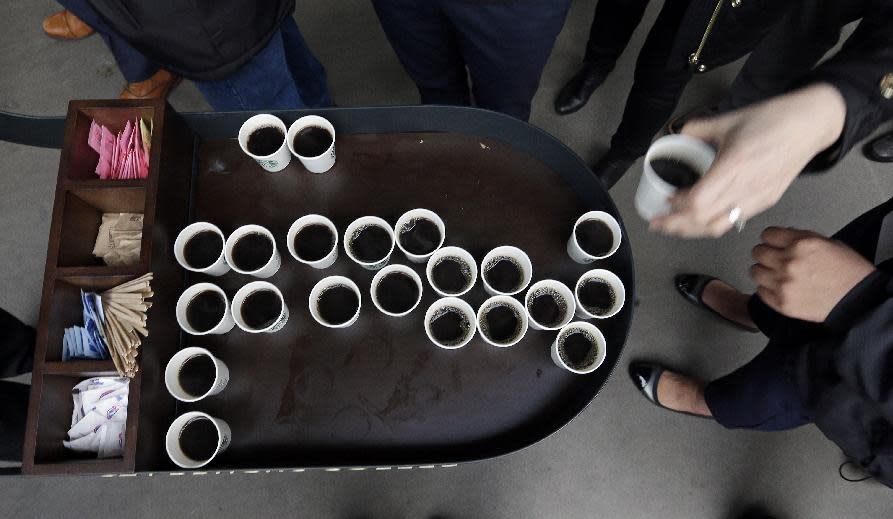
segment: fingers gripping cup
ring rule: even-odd
[[[380,270],[372,279],[370,293],[373,304],[383,313],[390,316],[399,317],[405,316],[414,310],[421,300],[423,289],[421,278],[414,270],[404,265],[389,265]]]
[[[310,214],[297,219],[290,227],[287,236],[287,246],[290,253],[295,259],[314,268],[321,269],[327,268],[334,264],[338,257],[338,234],[337,229],[332,221],[322,215]]]
[[[575,286],[575,295],[577,303],[577,317],[584,319],[602,319],[611,317],[618,313],[625,303],[625,291],[624,286],[620,278],[610,271],[602,269],[594,269],[585,273],[580,277]]]
[[[715,150],[708,144],[698,139],[685,135],[667,135],[656,140],[646,153],[642,175],[636,192],[634,204],[641,217],[647,220],[666,214],[671,210],[669,199],[677,190],[692,187],[711,166],[715,158]]]
[[[355,323],[359,316],[361,308],[361,296],[360,291],[356,284],[348,278],[343,276],[329,276],[318,282],[310,292],[309,305],[311,315],[319,324],[331,328],[346,328]]]
[[[604,211],[589,211],[581,216],[576,222],[567,243],[567,253],[577,263],[585,264],[608,257],[615,253],[621,244],[622,235],[620,226],[614,217]]]
[[[219,454],[226,450],[231,442],[231,431],[229,425],[221,419],[213,417],[203,412],[191,411],[176,418],[167,431],[165,444],[168,455],[173,462],[182,468],[193,469],[205,466]]]
[[[397,245],[410,261],[417,263],[423,263],[437,250],[441,247],[445,239],[445,225],[442,219],[434,212],[426,209],[414,209],[403,214],[397,221],[395,228]]]
[[[486,300],[481,306],[477,314],[477,321],[478,329],[483,339],[490,344],[499,347],[508,347],[517,344],[524,336],[528,328],[528,320],[525,308],[521,303],[512,297],[503,295],[497,295]]]
[[[178,235],[174,244],[174,252],[176,260],[181,266],[189,271],[203,273],[214,276],[220,276],[228,272],[230,268],[225,259],[224,249],[225,237],[221,230],[215,225],[205,222],[196,222],[185,227]]]
[[[176,315],[179,326],[188,333],[195,335],[224,334],[230,331],[235,325],[225,292],[216,285],[209,283],[198,283],[186,289],[179,298],[176,305]]]
[[[288,148],[292,154],[296,156],[307,170],[313,173],[325,173],[334,166],[336,160],[335,145],[335,129],[329,121],[322,117],[311,115],[299,118],[288,129],[287,138]]]
[[[553,361],[557,366],[576,374],[585,374],[593,372],[602,364],[606,356],[606,341],[600,330],[592,324],[584,322],[575,322],[567,325],[560,330],[551,348],[551,354]]]
[[[477,328],[476,323],[476,315],[473,309],[467,302],[455,297],[445,297],[434,302],[426,311],[424,323],[426,333],[431,341],[439,347],[446,349],[457,349],[463,347],[471,341]]]
[[[514,295],[525,289],[529,284],[532,278],[532,264],[527,254],[517,247],[509,246],[501,246],[493,249],[485,256],[481,263],[481,276],[486,292],[491,295]]]
[[[382,218],[371,216],[364,216],[353,221],[346,229],[344,235],[344,245],[347,255],[354,261],[368,270],[378,270],[385,266],[388,262],[395,246],[395,238],[393,228]]]
[[[556,330],[569,323],[572,319],[576,310],[574,294],[565,284],[554,280],[543,280],[532,285],[525,295],[524,303],[529,319],[529,326],[536,330]]]
[[[248,274],[260,278],[268,278],[274,275],[279,269],[281,265],[281,257],[277,249],[274,236],[270,231],[260,225],[245,225],[235,230],[228,238],[225,245],[225,254],[226,260],[233,270],[241,274]]]
[[[233,318],[238,327],[249,333],[274,333],[283,328],[289,319],[289,312],[281,291],[271,283],[264,281],[256,281],[247,284],[238,291],[233,298],[232,307]]]
[[[225,388],[229,380],[229,370],[223,362],[215,357],[207,349],[196,347],[187,347],[175,354],[167,364],[164,377],[166,386],[171,395],[182,402],[194,402],[219,393]]]
[[[435,292],[441,296],[461,296],[468,292],[475,284],[478,274],[478,268],[472,255],[464,249],[452,246],[448,246],[439,249],[431,255],[426,266],[426,276],[429,283]]]
[[[279,118],[269,114],[258,114],[245,121],[239,130],[238,139],[239,144],[243,151],[257,162],[261,167],[270,172],[279,172],[289,164],[291,157],[286,141],[286,126]]]

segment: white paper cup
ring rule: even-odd
[[[526,334],[529,324],[526,310],[523,304],[513,297],[505,295],[497,295],[489,298],[483,303],[476,314],[478,331],[483,339],[488,343],[494,346],[501,347],[509,347],[514,345],[521,341]],[[485,316],[492,308],[497,306],[508,306],[514,311],[521,322],[520,332],[510,340],[506,342],[499,342],[494,340],[490,337],[488,327],[486,324]]]
[[[528,316],[530,329],[538,330],[557,330],[569,323],[573,318],[576,310],[574,293],[565,284],[555,280],[541,280],[530,287],[527,292],[524,299],[524,306]],[[530,311],[530,307],[534,298],[546,293],[551,294],[556,301],[560,301],[559,306],[564,305],[564,312],[558,324],[552,326],[548,326],[540,323],[534,318]]]
[[[604,269],[594,269],[585,273],[580,277],[575,285],[574,293],[577,305],[576,317],[583,319],[605,319],[616,315],[622,308],[625,302],[625,289],[623,284],[619,277],[612,272]],[[613,289],[615,296],[614,304],[609,311],[602,315],[597,315],[592,313],[585,308],[580,298],[580,291],[583,285],[591,279],[599,279],[604,281]]]
[[[176,306],[176,316],[178,324],[182,330],[193,335],[210,335],[224,334],[230,331],[235,325],[230,310],[230,304],[225,292],[216,285],[209,283],[197,283],[186,289],[179,297]],[[222,296],[225,303],[225,310],[220,322],[208,331],[199,331],[192,327],[187,318],[187,310],[189,302],[199,294],[207,291],[216,292]]]
[[[258,114],[250,118],[243,123],[238,134],[238,142],[244,153],[252,158],[264,169],[270,172],[277,172],[282,170],[289,164],[291,157],[288,146],[286,144],[287,139],[286,136],[287,129],[285,125],[278,117],[268,114]],[[257,129],[266,126],[271,126],[278,127],[283,132],[283,140],[282,144],[274,153],[264,156],[255,155],[248,151],[248,137]]]
[[[218,394],[223,391],[229,380],[229,371],[227,366],[206,349],[198,347],[187,347],[173,355],[166,367],[164,377],[166,387],[171,395],[178,400],[185,402],[195,402],[210,396]],[[207,356],[213,361],[215,368],[215,377],[209,390],[201,395],[194,395],[188,392],[182,387],[179,377],[180,370],[187,361],[198,356]]]
[[[342,276],[329,276],[319,281],[313,288],[310,293],[309,300],[309,307],[311,315],[317,323],[330,328],[345,328],[353,325],[357,320],[360,314],[362,306],[362,300],[361,293],[357,285],[349,278]],[[319,312],[318,303],[318,299],[325,290],[338,285],[349,287],[357,295],[358,301],[358,306],[356,311],[352,318],[343,323],[331,323],[323,319]]]
[[[567,252],[571,259],[580,264],[587,264],[597,260],[609,257],[615,253],[621,244],[622,236],[621,227],[614,217],[607,213],[602,211],[589,211],[578,218],[574,225],[571,235],[568,240],[566,248]],[[598,256],[589,254],[580,245],[578,240],[577,231],[578,227],[583,223],[592,220],[603,222],[610,230],[612,234],[613,240],[612,246],[606,254]]]
[[[298,261],[317,269],[324,269],[333,265],[338,257],[338,242],[339,238],[337,228],[331,220],[324,216],[314,214],[310,214],[297,219],[290,227],[287,236],[287,247],[291,255]],[[312,224],[323,225],[329,228],[333,235],[333,246],[331,251],[324,257],[318,260],[313,261],[305,260],[299,256],[294,246],[294,240],[300,230],[307,226]]]
[[[286,138],[288,148],[291,154],[297,157],[307,170],[313,173],[324,173],[331,169],[334,165],[336,160],[335,145],[335,129],[329,121],[322,117],[314,115],[308,115],[300,118],[290,125]],[[299,154],[293,147],[293,142],[296,135],[302,130],[309,127],[319,127],[329,132],[332,138],[332,142],[326,151],[319,155],[314,157],[306,157]]]
[[[180,266],[189,271],[207,274],[213,276],[220,276],[230,271],[230,266],[226,263],[223,244],[225,244],[226,238],[220,229],[216,226],[207,222],[196,222],[184,228],[178,235],[174,244],[174,254],[176,259]],[[195,268],[188,263],[184,254],[186,245],[192,237],[199,233],[199,232],[209,231],[218,235],[221,240],[221,248],[220,255],[214,263],[204,268]]]
[[[232,307],[233,318],[237,326],[244,331],[251,333],[275,333],[284,327],[288,320],[289,316],[289,312],[283,296],[280,290],[274,285],[265,281],[255,281],[247,284],[238,290],[233,298]],[[277,295],[281,304],[281,310],[279,315],[271,325],[263,328],[253,328],[246,323],[244,319],[243,310],[246,299],[252,294],[263,290],[270,291]]]
[[[473,308],[466,302],[461,299],[454,297],[444,297],[434,302],[428,309],[425,314],[424,323],[425,330],[429,340],[437,346],[444,349],[457,349],[462,347],[469,343],[474,336],[477,329],[476,321],[477,317]],[[468,326],[466,333],[459,341],[449,344],[442,343],[436,339],[431,329],[431,325],[434,320],[445,313],[452,311],[460,313],[467,320]]]
[[[384,219],[373,216],[364,216],[355,220],[349,225],[345,231],[343,239],[343,246],[349,258],[367,270],[378,270],[387,265],[393,252],[395,245],[395,238],[393,228]],[[389,235],[391,242],[389,251],[382,259],[371,262],[366,262],[359,259],[354,255],[351,249],[352,237],[356,233],[361,229],[371,225],[375,225],[384,229]]]
[[[276,274],[281,266],[281,256],[278,250],[275,239],[272,233],[264,227],[257,225],[250,224],[241,226],[230,235],[225,244],[225,256],[227,262],[236,273],[251,275],[258,278],[268,278]],[[254,270],[242,270],[233,259],[233,250],[236,243],[245,236],[254,233],[264,235],[273,243],[273,251],[271,256],[267,263],[258,269]]]
[[[397,221],[394,227],[397,247],[402,251],[411,262],[416,263],[423,263],[434,254],[437,250],[441,248],[445,240],[445,225],[442,219],[435,212],[425,209],[413,209],[403,214]],[[405,249],[400,240],[401,233],[410,223],[417,219],[426,219],[432,221],[437,227],[440,233],[440,240],[436,247],[429,253],[420,255],[411,253]]]
[[[190,411],[176,418],[167,431],[165,444],[168,455],[175,464],[186,469],[193,469],[205,466],[218,455],[227,449],[231,442],[231,430],[228,424],[224,420],[210,416],[206,413],[198,411]],[[217,430],[217,448],[208,460],[195,460],[187,456],[183,451],[180,444],[180,436],[183,430],[191,421],[201,418],[211,419]]]
[[[519,248],[512,246],[498,246],[486,254],[481,263],[480,273],[486,292],[491,295],[513,295],[521,292],[528,286],[532,279],[533,269],[532,264],[527,254]],[[513,261],[521,268],[522,280],[521,284],[515,289],[509,292],[504,292],[497,290],[490,285],[487,278],[487,272],[489,267],[498,262],[502,258],[508,258]]]
[[[715,150],[708,144],[698,139],[685,135],[676,134],[664,136],[656,140],[647,151],[644,161],[643,172],[636,193],[634,203],[638,213],[644,219],[648,221],[656,217],[667,214],[671,209],[668,200],[679,188],[658,177],[651,164],[654,159],[674,159],[687,163],[702,175],[709,169],[715,158]]]
[[[432,254],[428,260],[426,267],[426,277],[430,285],[435,292],[442,297],[459,296],[463,295],[472,289],[476,282],[478,274],[478,268],[473,256],[463,248],[452,246],[447,246],[439,249]],[[434,282],[433,275],[434,268],[441,260],[452,258],[462,263],[466,264],[469,270],[468,275],[470,280],[467,286],[462,290],[452,293],[443,290]]]
[[[423,285],[420,276],[412,269],[404,265],[395,264],[387,266],[378,271],[372,280],[370,288],[370,296],[375,307],[384,314],[395,317],[400,317],[405,316],[412,312],[417,307],[421,300],[423,293]],[[401,273],[407,275],[415,282],[418,289],[418,296],[410,309],[400,313],[395,313],[388,311],[382,307],[378,298],[377,289],[380,282],[388,275],[394,273]]]
[[[574,322],[567,325],[561,329],[552,344],[551,349],[551,356],[554,363],[559,367],[576,374],[585,374],[590,373],[597,369],[604,362],[606,355],[606,341],[601,331],[596,327],[590,323],[584,322]],[[574,367],[565,362],[560,353],[560,349],[563,345],[563,340],[569,335],[580,332],[584,333],[593,340],[596,348],[596,353],[590,362],[584,366]]]

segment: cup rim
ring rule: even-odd
[[[204,221],[198,221],[190,224],[183,228],[178,234],[174,243],[174,254],[179,266],[189,271],[199,273],[207,272],[216,266],[221,259],[225,261],[226,237],[220,228],[212,223]],[[217,233],[221,238],[223,245],[220,253],[211,265],[200,269],[192,267],[186,260],[184,254],[185,246],[192,237],[203,231],[211,231]]]
[[[574,317],[576,309],[576,299],[572,290],[565,284],[559,281],[552,279],[545,279],[536,282],[528,288],[525,294],[523,305],[527,313],[529,322],[538,326],[545,331],[552,331],[560,329],[572,321]],[[553,287],[567,299],[568,306],[564,315],[559,325],[551,326],[545,326],[534,318],[530,312],[528,307],[533,293],[541,287]]]
[[[301,263],[312,266],[323,263],[328,260],[333,251],[337,251],[339,244],[339,236],[337,228],[332,220],[325,216],[316,213],[304,215],[298,218],[291,224],[286,236],[286,245],[289,252],[294,259]],[[333,246],[322,259],[312,261],[303,259],[298,254],[294,247],[294,240],[300,230],[309,225],[318,223],[325,225],[333,232],[334,238]]]
[[[392,264],[384,267],[377,272],[370,283],[370,297],[375,307],[384,314],[393,317],[402,317],[407,315],[416,309],[422,300],[423,294],[423,284],[419,275],[411,268],[405,265],[399,264]],[[419,290],[418,296],[415,302],[409,310],[399,313],[393,313],[386,310],[381,306],[376,295],[376,288],[383,278],[388,275],[396,272],[402,273],[407,275],[414,280]]]
[[[573,291],[577,305],[577,309],[586,317],[592,319],[606,319],[614,316],[618,314],[625,304],[625,286],[621,279],[614,273],[606,269],[592,269],[582,274],[575,283]],[[581,301],[579,295],[579,290],[583,282],[592,278],[599,278],[608,282],[615,290],[615,304],[611,311],[603,315],[596,315],[586,310]]]
[[[480,278],[487,292],[493,295],[505,295],[510,296],[515,295],[525,290],[529,285],[533,277],[533,269],[532,262],[526,252],[519,248],[511,245],[503,245],[492,248],[481,261],[479,271]],[[490,285],[486,278],[486,264],[496,256],[516,256],[516,259],[520,259],[522,271],[522,284],[515,290],[511,292],[505,292],[497,290]]]
[[[226,240],[224,249],[226,262],[230,265],[232,270],[240,274],[247,275],[254,275],[265,270],[273,264],[278,250],[276,243],[275,236],[265,227],[255,224],[247,224],[241,226],[234,230]],[[253,233],[262,234],[269,238],[273,245],[273,251],[269,259],[262,267],[250,271],[241,269],[236,263],[232,256],[232,251],[236,243],[243,237]]]
[[[687,146],[695,149],[695,153],[712,156],[711,161],[715,159],[716,150],[706,142],[691,136],[683,134],[669,134],[661,137],[652,142],[647,151],[643,160],[643,177],[647,177],[652,184],[652,187],[656,189],[664,196],[670,196],[676,192],[679,188],[666,181],[658,175],[656,173],[651,165],[654,155],[663,151],[663,147],[675,144]],[[698,174],[702,177],[707,171]]]
[[[602,331],[597,327],[591,323],[583,321],[573,321],[562,327],[558,332],[553,342],[553,348],[557,353],[558,343],[562,336],[568,335],[570,330],[579,329],[592,334],[596,339],[596,343],[600,347],[593,364],[582,370],[574,368],[565,363],[559,354],[555,355],[563,368],[576,374],[588,374],[594,372],[603,364],[607,354],[607,342]]]
[[[397,220],[394,226],[394,240],[397,248],[410,260],[416,262],[420,262],[425,261],[438,251],[443,245],[445,241],[446,229],[443,219],[435,212],[431,210],[423,208],[416,208],[404,212]],[[401,228],[414,218],[426,218],[434,222],[440,232],[440,239],[438,245],[430,253],[424,254],[415,254],[406,250],[400,242],[399,236]]]
[[[227,315],[231,313],[231,307],[229,299],[223,289],[215,284],[207,282],[200,282],[187,287],[180,295],[175,306],[175,310],[179,327],[184,331],[192,335],[201,336],[210,334],[226,321]],[[215,325],[208,330],[203,332],[197,331],[188,321],[185,317],[186,310],[189,302],[200,293],[206,291],[212,291],[218,293],[223,297],[225,304],[225,309],[222,317]],[[183,314],[183,319],[179,316]]]
[[[233,297],[232,308],[233,319],[238,327],[242,330],[249,333],[263,333],[268,332],[278,324],[284,314],[288,314],[287,304],[281,291],[274,285],[268,281],[260,280],[247,283],[238,290]],[[268,290],[277,294],[282,306],[280,313],[276,320],[270,325],[261,329],[250,328],[244,321],[240,311],[245,299],[250,295],[261,290]]]
[[[526,336],[529,326],[526,310],[522,304],[516,299],[510,295],[500,294],[490,297],[481,304],[476,314],[477,330],[484,341],[493,346],[504,348],[514,346]],[[497,303],[504,303],[515,308],[522,322],[521,332],[514,340],[508,343],[498,343],[490,339],[484,332],[481,323],[486,308]]]
[[[175,353],[169,360],[165,368],[164,377],[166,387],[169,393],[176,399],[183,402],[196,402],[208,397],[219,379],[220,371],[216,361],[219,360],[211,352],[204,348],[194,346],[190,346],[182,349]],[[176,359],[177,364],[183,364],[189,359],[203,355],[211,358],[214,365],[215,372],[213,382],[210,388],[203,394],[197,397],[182,397],[176,394],[172,387],[173,382],[177,380],[179,371],[175,372],[173,370],[174,364]],[[181,362],[180,357],[186,357]],[[187,393],[184,389],[183,393]]]
[[[436,300],[427,308],[424,318],[424,328],[429,340],[438,347],[443,349],[452,350],[461,348],[468,344],[474,337],[478,330],[478,326],[476,322],[470,323],[470,330],[466,338],[458,344],[448,346],[441,343],[436,340],[433,335],[430,328],[430,321],[433,316],[434,312],[444,307],[451,306],[455,307],[471,320],[476,320],[477,316],[472,306],[465,301],[457,297],[451,296],[447,296]]]
[[[478,277],[478,266],[472,254],[465,249],[457,246],[446,246],[438,249],[428,258],[425,270],[428,283],[437,294],[442,297],[459,297],[469,292],[476,284]],[[465,261],[472,273],[471,281],[466,288],[457,293],[451,293],[441,290],[436,284],[433,279],[433,269],[436,265],[436,262],[445,257],[457,257]]]
[[[223,432],[217,422],[218,419],[202,411],[188,411],[175,418],[169,427],[165,439],[165,446],[169,459],[181,468],[192,469],[203,467],[209,463],[220,453],[223,436]],[[182,452],[182,448],[179,449],[184,458],[191,460],[196,463],[185,465],[176,460],[171,451],[171,443],[175,442],[179,445],[179,436],[185,426],[193,420],[200,418],[205,418],[211,421],[214,425],[217,432],[217,445],[213,454],[206,460],[202,461],[191,458]]]
[[[396,243],[396,238],[394,234],[393,227],[382,218],[375,216],[362,216],[352,221],[345,229],[343,239],[343,247],[347,255],[351,260],[360,265],[366,267],[373,267],[383,262],[386,265],[393,253]],[[391,245],[388,253],[380,259],[370,262],[364,262],[355,257],[350,249],[349,242],[350,244],[349,236],[359,227],[364,224],[369,225],[377,225],[385,229],[391,238]]]
[[[612,215],[604,211],[596,210],[592,210],[586,212],[577,219],[574,224],[571,235],[573,242],[584,257],[593,260],[598,260],[605,259],[613,255],[619,248],[622,243],[623,237],[623,232],[618,220]],[[583,249],[578,240],[576,232],[580,224],[590,220],[597,220],[603,222],[611,229],[613,241],[611,249],[606,254],[598,256],[589,253]]]
[[[267,160],[272,158],[282,150],[282,144],[277,150],[270,154],[261,156],[253,154],[248,150],[247,141],[249,134],[246,128],[254,128],[260,126],[259,121],[268,121],[273,125],[279,127],[283,132],[283,145],[287,145],[287,128],[282,120],[277,116],[267,113],[260,113],[252,116],[245,120],[240,127],[238,134],[238,141],[243,152],[253,159],[260,160]],[[254,127],[248,125],[252,122],[258,125]]]
[[[311,290],[308,299],[308,305],[311,315],[316,323],[329,328],[346,328],[354,324],[360,315],[362,307],[362,295],[360,290],[356,283],[348,277],[339,275],[333,275],[325,277],[316,283]],[[324,289],[328,288],[329,285],[336,285],[338,284],[345,285],[353,290],[356,294],[358,298],[358,303],[357,310],[351,318],[343,323],[339,324],[333,324],[323,320],[319,314],[315,302],[319,297]]]
[[[291,154],[296,157],[310,160],[319,158],[327,154],[334,147],[336,135],[335,128],[329,120],[321,116],[313,114],[300,117],[289,126],[286,132],[286,144]],[[309,126],[314,126],[313,122],[321,123],[324,129],[328,131],[332,138],[332,142],[326,150],[318,155],[314,156],[306,156],[298,154],[293,148],[293,141],[296,134],[301,130]]]

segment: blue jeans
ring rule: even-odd
[[[213,81],[194,81],[198,88],[215,111],[258,110],[269,110],[332,106],[333,102],[328,91],[325,70],[305,42],[293,18],[288,17],[273,36],[267,46],[234,73],[224,79]]]

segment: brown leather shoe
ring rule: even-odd
[[[163,69],[159,69],[155,74],[148,79],[141,82],[129,83],[120,94],[120,99],[148,99],[157,98],[166,99],[170,91],[174,88],[181,78]]]
[[[44,32],[49,36],[56,39],[65,40],[76,40],[84,38],[94,33],[94,29],[68,10],[63,10],[47,17],[43,20],[42,25]]]

